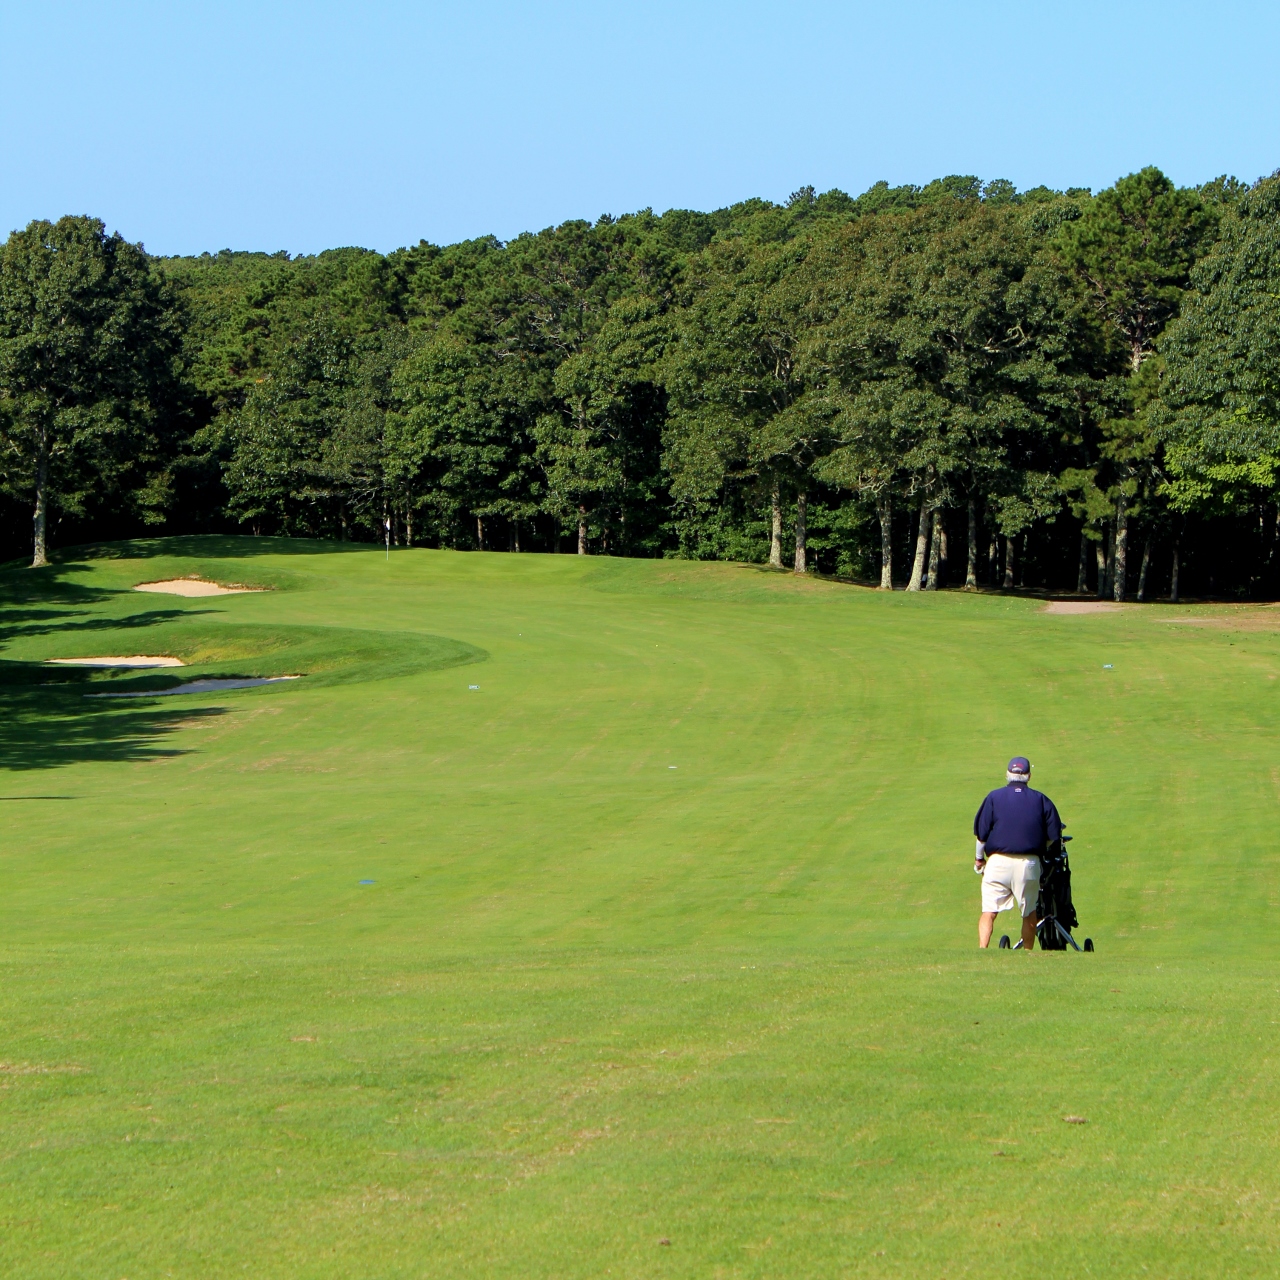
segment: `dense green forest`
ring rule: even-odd
[[[86,216],[30,224],[0,248],[0,530],[6,559],[88,541],[144,534],[237,531],[482,550],[741,559],[925,590],[940,586],[1050,587],[1124,598],[1175,594],[1273,595],[1280,586],[1280,178],[1179,188],[1150,167],[1095,195],[951,177],[918,188],[877,185],[859,197],[802,188],[783,206],[756,199],[708,214],[681,210],[576,221],[504,243],[490,236],[442,248],[426,242],[388,254],[344,248],[309,257],[243,252],[157,259]]]

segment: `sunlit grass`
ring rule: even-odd
[[[0,1271],[17,1276],[571,1276],[1272,1275],[1276,1265],[1276,891],[1278,635],[1266,611],[1153,607],[1100,617],[1046,617],[1031,600],[881,594],[736,566],[429,552],[380,553],[216,539],[140,545],[0,577],[5,841],[0,846]],[[972,813],[1014,752],[1026,752],[1071,827],[1081,927],[1100,947],[1093,956],[976,953],[977,882],[970,869]],[[83,692],[212,674],[297,674],[308,679],[215,697],[98,701]],[[46,657],[171,652],[192,664],[179,673],[46,677]],[[274,588],[250,595],[184,601],[137,594],[133,583],[186,573]]]

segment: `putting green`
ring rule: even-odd
[[[1280,611],[1156,606],[1097,616],[1048,616],[1030,599],[879,593],[741,566],[342,548],[243,538],[138,543],[49,568],[0,572],[0,698],[4,836],[0,849],[0,1273],[21,1277],[888,1276],[1272,1276],[1278,1267],[1280,991],[1276,833],[1280,825]],[[1077,908],[1096,955],[977,952],[971,816],[1014,752],[1028,753],[1072,831]],[[306,679],[218,695],[112,701],[85,692],[157,688],[199,676],[305,675]],[[134,583],[190,574],[276,589],[190,601],[131,592]],[[184,657],[182,670],[117,673],[43,668],[45,658],[135,653]]]

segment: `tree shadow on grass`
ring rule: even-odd
[[[0,566],[0,606],[6,609],[31,606],[37,604],[47,608],[80,609],[105,602],[118,593],[114,589],[87,585],[75,579],[74,575],[86,571],[73,564],[53,564],[37,569],[27,567]]]
[[[216,610],[156,609],[116,617],[104,616],[80,617],[81,611],[56,611],[35,609],[26,611],[6,610],[0,617],[0,645],[22,637],[51,634],[68,635],[90,634],[103,631],[141,631],[167,622],[190,619]],[[30,683],[26,680],[8,681],[0,673],[0,683]],[[0,660],[0,671],[6,665]]]
[[[186,750],[165,744],[174,731],[197,720],[214,718],[227,714],[224,708],[161,707],[86,698],[76,682],[54,689],[37,685],[0,687],[0,770],[19,772],[54,769],[81,762],[145,762],[185,755]]]
[[[113,704],[83,697],[95,672],[76,668],[52,668],[39,661],[0,660],[0,770],[19,771],[52,769],[84,761],[138,762],[185,754],[165,742],[183,721],[224,714],[221,710]],[[145,647],[144,634],[152,627],[207,611],[176,607],[152,608],[113,617],[101,609],[120,592],[88,586],[76,579],[75,565],[51,565],[41,570],[0,568],[0,648],[16,640],[39,635],[93,635],[100,632],[138,632],[141,647]]]
[[[272,537],[256,537],[248,535],[188,535],[81,544],[57,548],[50,552],[50,565],[33,569],[27,559],[16,559],[0,564],[0,577],[39,581],[63,568],[75,566],[76,562],[163,557],[186,557],[200,559],[235,559],[259,556],[294,556],[378,550],[383,545],[378,542],[345,542],[316,539]]]
[[[144,608],[121,614],[108,614],[94,608],[126,596],[132,605],[137,599],[132,593],[113,588],[94,587],[75,580],[76,571],[85,571],[75,564],[48,565],[40,570],[0,568],[0,648],[20,637],[56,633],[90,633],[107,630],[139,630],[172,621],[189,619],[217,609],[185,607]],[[0,673],[0,684],[5,683],[5,676]],[[17,683],[31,683],[21,678]]]
[[[59,549],[54,556],[60,562],[167,557],[202,559],[238,559],[259,556],[290,556],[363,552],[381,549],[382,544],[375,542],[344,542],[302,538],[258,537],[247,535],[191,535],[154,538],[143,538],[120,542],[87,544]]]

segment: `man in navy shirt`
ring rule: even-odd
[[[980,948],[988,947],[997,914],[1017,904],[1022,916],[1021,936],[1024,949],[1031,950],[1035,942],[1042,853],[1061,840],[1062,824],[1056,807],[1047,796],[1028,787],[1031,765],[1025,757],[1014,757],[1008,764],[1005,787],[989,792],[975,816],[975,871],[983,875],[979,939]]]

